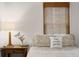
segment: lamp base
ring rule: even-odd
[[[11,32],[9,32],[9,42],[7,46],[8,47],[13,47],[12,43],[11,42]]]
[[[12,44],[8,44],[7,47],[13,47],[13,45]]]

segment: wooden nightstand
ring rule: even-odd
[[[2,57],[9,57],[13,54],[22,54],[23,57],[26,57],[29,49],[29,45],[25,45],[27,46],[19,46],[9,47],[5,47],[1,48],[1,53]]]

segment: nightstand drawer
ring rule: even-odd
[[[27,50],[23,49],[17,49],[13,50],[13,53],[23,53]]]
[[[22,53],[23,51],[23,53],[27,50],[23,49],[5,49],[5,52],[12,53]]]
[[[13,50],[8,49],[10,50],[5,49],[3,50],[4,52],[13,53]]]

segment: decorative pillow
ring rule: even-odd
[[[50,46],[50,40],[48,36],[44,35],[37,35],[36,38],[33,39],[33,46],[35,46],[46,47]]]
[[[70,34],[65,34],[67,35],[63,36],[63,40],[62,43],[64,47],[71,46],[75,46],[75,40],[74,35]]]
[[[58,37],[50,37],[50,48],[61,48],[62,46],[62,37],[56,36]]]

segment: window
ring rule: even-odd
[[[52,2],[50,3],[49,1],[48,3],[44,3],[44,7],[43,5],[44,9],[44,34],[55,34],[53,33],[58,34],[69,33],[70,32],[69,29],[70,31],[69,22],[69,3],[67,2]]]

